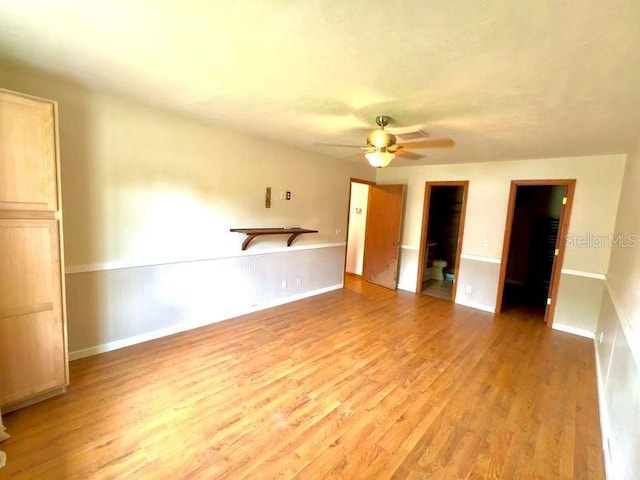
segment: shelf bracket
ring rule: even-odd
[[[242,250],[246,250],[248,247],[251,241],[259,235],[251,234],[247,234],[247,236],[243,242],[242,245]]]
[[[292,233],[287,242],[287,246],[289,247],[295,239],[296,238],[304,232],[295,232],[297,233]]]

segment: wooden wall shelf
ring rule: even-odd
[[[258,236],[267,235],[287,234],[291,236],[287,239],[287,246],[291,246],[292,243],[299,235],[307,233],[316,233],[319,231],[299,228],[234,228],[229,230],[233,232],[246,234],[247,236],[242,245],[242,250],[246,250],[252,240]]]

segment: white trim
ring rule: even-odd
[[[473,255],[462,253],[461,258],[469,260],[479,261],[482,262],[496,264],[500,264],[502,260],[498,258],[488,257]]]
[[[594,347],[596,363],[597,390],[599,407],[602,445],[604,459],[605,473],[605,478],[614,480],[614,467],[610,453],[610,448],[613,448],[611,441],[612,437],[610,427],[608,412],[606,404],[606,394],[601,371],[601,366],[598,351],[598,342],[594,337]]]
[[[90,264],[70,265],[65,267],[65,274],[73,274],[93,272],[111,270],[164,265],[180,263],[185,263],[207,261],[224,259],[258,255],[262,255],[295,251],[339,247],[346,246],[346,242],[338,242],[334,243],[305,245],[286,247],[279,247],[268,249],[263,249],[247,250],[236,253],[204,258],[200,257],[190,257],[161,259],[139,260],[119,260]]]
[[[281,305],[343,288],[343,283],[339,283],[331,286],[307,292],[278,299],[249,307],[236,312],[231,316],[210,321],[186,324],[182,323],[162,329],[130,337],[75,351],[69,353],[69,361],[76,360],[145,342],[167,336],[223,321],[243,315]]]
[[[407,245],[401,245],[401,249],[409,250],[414,251],[419,251],[419,247],[415,246]]]
[[[567,333],[573,334],[579,336],[588,338],[593,339],[595,338],[595,333],[591,331],[583,329],[575,328],[575,327],[554,322],[552,326],[553,330],[561,331]]]
[[[476,309],[495,314],[495,307],[491,307],[481,304],[468,301],[458,298],[457,297],[455,303],[459,305]]]
[[[69,352],[69,361],[72,361],[134,345],[163,337],[172,335],[186,330],[183,324],[179,324],[166,328],[126,338],[79,350]]]
[[[1,418],[2,413],[0,411],[0,442],[7,440],[10,436],[7,432],[6,434],[6,429],[3,424],[2,421],[2,416]]]
[[[640,368],[640,332],[638,335],[634,335],[633,327],[629,318],[623,309],[620,301],[607,281],[605,284],[618,318],[618,322],[622,328],[623,333],[631,351],[638,368]]]
[[[569,269],[562,268],[561,273],[563,274],[582,277],[602,280],[606,280],[605,274],[589,272]]]
[[[409,292],[413,293],[417,293],[416,290],[416,286],[415,284],[411,285],[410,284],[398,283],[397,288],[398,289]]]

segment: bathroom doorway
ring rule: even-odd
[[[416,289],[418,293],[454,301],[455,297],[464,228],[468,185],[469,181],[448,181],[446,182],[426,182],[425,187],[422,228]]]
[[[505,232],[505,236],[496,309],[497,313],[508,310],[520,310],[551,325],[552,321],[564,252],[566,233],[568,229],[575,180],[512,181]]]

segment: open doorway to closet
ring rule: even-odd
[[[468,181],[449,181],[447,182],[426,182],[424,200],[423,217],[416,291],[422,294],[438,297],[453,301],[455,299],[457,274],[460,261],[468,187]]]
[[[507,310],[520,310],[551,325],[554,311],[565,245],[565,239],[569,223],[575,180],[528,180],[512,182],[506,223],[504,244],[496,309],[497,313]]]

